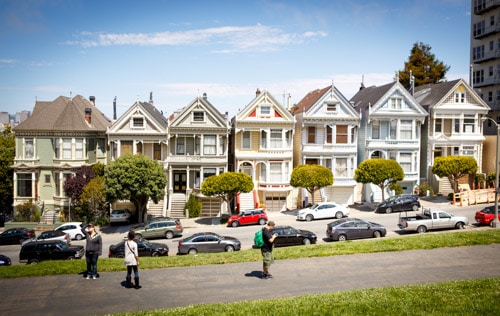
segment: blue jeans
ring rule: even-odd
[[[87,251],[86,255],[87,271],[87,276],[97,276],[97,266],[98,254],[96,253],[88,253]]]
[[[138,267],[137,265],[132,265],[134,266],[127,266],[127,278],[131,277],[131,273],[133,269],[134,272],[134,276],[135,278],[139,278]]]

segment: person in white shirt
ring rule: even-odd
[[[135,233],[132,229],[128,234],[128,239],[125,243],[125,253],[124,260],[126,267],[127,265],[126,286],[127,288],[131,288],[140,289],[138,268],[139,264],[139,260],[137,243],[134,241],[135,237]],[[131,281],[131,277],[132,269],[134,272],[134,280],[135,285],[133,286]]]

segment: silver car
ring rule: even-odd
[[[241,249],[241,242],[236,238],[228,236],[222,236],[218,234],[210,232],[204,232],[200,233],[197,233],[190,236],[179,241],[178,246],[178,255],[183,254],[195,254],[199,252],[209,253],[212,252],[229,252],[236,251]]]

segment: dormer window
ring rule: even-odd
[[[465,103],[465,92],[457,92],[459,91],[455,92],[455,103]]]
[[[203,111],[196,111],[192,112],[192,118],[193,122],[204,122],[205,120],[205,116]]]
[[[144,118],[141,116],[137,116],[139,117],[133,117],[132,120],[132,128],[144,128]]]

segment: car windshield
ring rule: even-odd
[[[147,246],[152,246],[152,245],[148,240],[144,240],[144,239],[139,242],[143,242],[141,243]],[[137,240],[135,241],[138,243],[139,243]]]
[[[483,211],[483,213],[489,214],[493,214],[494,213],[493,209],[487,208],[486,207]]]

